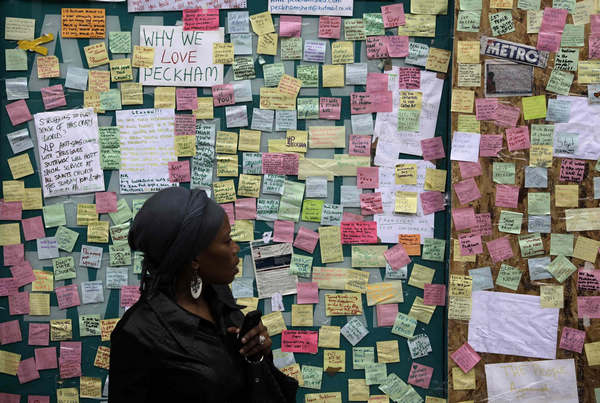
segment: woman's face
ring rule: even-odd
[[[240,250],[238,244],[231,239],[230,233],[231,229],[227,215],[225,215],[223,222],[219,231],[211,243],[196,259],[199,267],[198,272],[203,281],[214,284],[227,284],[231,283],[238,272],[237,266],[240,260],[237,254]]]

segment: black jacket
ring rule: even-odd
[[[109,383],[109,402],[114,403],[158,402],[233,403],[245,401],[246,382],[245,365],[241,356],[235,349],[233,336],[225,332],[228,326],[241,326],[243,316],[233,298],[229,287],[205,285],[207,297],[216,325],[185,310],[165,295],[161,293],[148,300],[141,300],[129,309],[118,323],[111,336],[111,345]]]

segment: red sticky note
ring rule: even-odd
[[[589,35],[588,44],[589,54],[588,58],[591,59],[600,59],[600,33],[593,33]]]
[[[368,59],[379,59],[386,58],[390,57],[388,50],[388,43],[387,36],[368,36],[365,41],[366,47],[366,51]]]
[[[95,194],[96,204],[96,212],[100,214],[102,213],[117,212],[117,196],[115,192],[98,192]]]
[[[428,389],[430,384],[434,368],[428,366],[413,362],[411,366],[411,369],[407,383],[426,389]]]
[[[529,131],[527,126],[520,126],[515,128],[507,128],[506,133],[507,143],[509,151],[514,151],[524,149],[529,149],[530,147]]]
[[[220,204],[220,205],[225,211],[229,219],[229,222],[231,226],[235,223],[235,220],[234,207],[233,203],[226,203],[224,204]]]
[[[0,403],[20,403],[20,399],[21,395],[17,394],[12,394],[8,393],[0,392]]]
[[[28,345],[34,345],[49,346],[49,336],[50,332],[49,327],[49,323],[35,323],[29,322],[29,328]]]
[[[466,341],[462,346],[453,353],[451,355],[452,360],[459,366],[464,373],[468,372],[482,359]]]
[[[29,284],[35,281],[35,277],[30,261],[23,260],[16,265],[10,268],[11,273],[17,287],[21,287],[25,285]]]
[[[500,207],[517,208],[518,203],[519,191],[519,187],[515,185],[496,184],[496,196],[495,203],[496,207]]]
[[[595,14],[590,16],[590,21],[591,33],[596,33],[600,32],[600,14]]]
[[[219,10],[214,8],[204,9],[198,8],[196,9],[183,9],[183,15],[184,31],[213,31],[219,29]]]
[[[195,110],[198,108],[197,99],[198,98],[197,93],[197,88],[176,88],[176,103],[178,111],[185,110]]]
[[[495,124],[501,127],[515,127],[518,121],[521,112],[520,108],[505,104],[499,103],[497,106],[494,120]]]
[[[385,6],[381,6],[381,11],[385,29],[386,28],[401,26],[405,25],[405,17],[403,4],[401,3],[394,4]]]
[[[140,293],[139,286],[135,285],[125,285],[121,287],[120,300],[120,307],[130,307],[134,305],[138,301],[141,294]]]
[[[279,220],[274,221],[274,227],[273,242],[282,242],[289,243],[294,242],[294,230],[295,224],[293,221]]]
[[[279,36],[284,37],[301,37],[302,20],[302,16],[298,16],[282,15],[279,21]]]
[[[377,223],[374,221],[364,221],[360,222],[341,222],[340,226],[341,236],[341,244],[370,244],[377,243]]]
[[[361,193],[359,196],[360,200],[361,214],[365,216],[383,213],[383,209],[382,198],[381,192],[377,192],[373,193]]]
[[[174,132],[176,136],[187,135],[194,135],[195,137],[196,131],[196,119],[195,115],[189,114],[176,114],[175,117],[175,121]]]
[[[476,226],[471,229],[471,232],[479,234],[482,236],[492,236],[492,232],[491,213],[480,213],[475,215],[476,221]]]
[[[562,333],[559,347],[562,349],[579,353],[581,353],[583,349],[586,335],[586,332],[581,330],[568,327],[564,327]]]
[[[421,147],[424,160],[432,161],[445,158],[445,153],[442,139],[440,136],[421,140]]]
[[[496,120],[496,114],[499,104],[497,98],[476,98],[476,120],[480,121],[487,120]]]
[[[446,303],[446,286],[443,284],[424,284],[424,296],[423,300],[424,305],[437,306],[444,306]]]
[[[318,331],[289,330],[283,330],[281,338],[281,350],[284,352],[292,352],[316,354],[318,350]]]
[[[365,135],[351,134],[349,140],[349,154],[357,156],[370,156],[371,152],[371,135]]]
[[[66,106],[66,101],[62,84],[58,84],[50,87],[41,88],[41,93],[44,106],[45,110],[49,110],[64,106]]]
[[[497,157],[499,152],[502,150],[503,142],[503,137],[504,136],[500,135],[487,134],[480,137],[480,157]]]
[[[357,167],[357,187],[361,189],[374,189],[379,187],[379,167],[366,167]]]
[[[385,41],[387,48],[388,55],[393,58],[400,57],[404,57],[408,56],[409,50],[409,36],[385,36]]]
[[[182,161],[168,161],[169,179],[170,182],[190,182],[191,179],[190,174],[190,167],[189,160]]]
[[[388,81],[389,75],[382,73],[375,73],[371,72],[367,74],[367,82],[366,91],[370,93],[377,92],[388,91]]]
[[[341,106],[341,98],[327,97],[320,97],[320,111],[319,115],[320,119],[336,120],[340,120]]]
[[[80,300],[78,291],[77,284],[73,284],[54,288],[58,302],[59,309],[65,309],[76,306],[80,306]]]
[[[22,204],[20,201],[16,202],[6,202],[2,199],[0,199],[0,220],[21,220],[22,214]]]
[[[462,178],[464,179],[473,178],[481,175],[482,173],[481,166],[479,161],[477,162],[459,161],[459,170]]]
[[[50,403],[50,398],[49,396],[39,395],[28,395],[28,403]]]
[[[461,250],[461,255],[465,256],[469,256],[478,254],[483,253],[483,247],[481,237],[481,235],[472,233],[462,233],[464,234],[459,234],[458,238]]]
[[[452,217],[455,228],[458,231],[471,228],[476,225],[475,212],[473,207],[467,207],[463,208],[456,208],[452,209]]]
[[[0,344],[3,345],[12,343],[21,342],[22,340],[22,336],[20,327],[19,320],[11,320],[13,321],[0,322]]]
[[[224,84],[212,86],[213,104],[214,106],[219,107],[217,106],[231,105],[235,104],[234,89],[232,84]]]
[[[389,264],[393,270],[399,270],[400,268],[405,266],[411,262],[411,260],[404,247],[402,244],[399,243],[384,252],[384,256],[386,260]]]
[[[426,215],[445,210],[446,203],[444,195],[442,192],[432,191],[428,191],[420,193],[420,197],[423,214]]]
[[[305,251],[312,254],[314,250],[319,239],[319,234],[302,226],[300,226],[293,244],[293,246],[297,248]]]
[[[256,219],[257,212],[256,207],[256,198],[238,198],[235,202],[235,215],[236,219],[245,220],[252,220]]]
[[[583,180],[586,166],[585,161],[581,160],[571,159],[563,159],[561,163],[560,176],[560,182],[574,182],[581,183]]]
[[[298,175],[299,155],[294,153],[262,153],[262,173],[265,174],[294,175]]]
[[[42,216],[34,216],[36,217],[26,218],[21,221],[24,233],[24,237],[26,241],[37,239],[46,237],[42,219]]]
[[[343,212],[342,218],[342,222],[357,222],[364,221],[362,216],[360,215],[348,212]]]
[[[321,38],[340,39],[341,23],[341,17],[331,16],[319,16],[319,28],[318,37]]]
[[[26,383],[40,378],[39,372],[36,368],[35,358],[31,357],[20,361],[17,371],[17,377],[20,384]]]
[[[318,283],[314,282],[297,282],[297,304],[315,304],[319,303],[318,287]]]
[[[58,368],[57,360],[56,347],[47,347],[45,348],[38,348],[34,349],[35,358],[36,362],[36,366],[38,370],[54,369]]]
[[[420,89],[420,84],[421,78],[420,69],[415,67],[400,67],[398,71],[399,89]]]
[[[382,327],[393,326],[398,313],[398,304],[377,304],[376,307],[377,319],[377,323],[378,327]]]
[[[489,253],[493,263],[497,263],[504,260],[509,259],[513,257],[513,253],[511,245],[509,239],[506,237],[502,237],[495,240],[489,241],[486,244]]]
[[[24,261],[24,244],[16,244],[12,245],[6,245],[3,247],[4,265],[9,266],[18,265]]]
[[[465,180],[458,182],[454,185],[454,189],[459,200],[460,204],[466,204],[472,201],[479,199],[481,196],[480,192],[474,179],[470,178]]]
[[[600,296],[578,296],[577,298],[578,318],[582,318],[586,317],[591,318],[600,318]]]
[[[19,100],[6,105],[6,109],[10,120],[12,125],[16,126],[27,121],[32,120],[32,116],[26,103],[25,100]]]

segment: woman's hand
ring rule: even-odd
[[[243,346],[239,352],[246,357],[252,357],[256,355],[263,355],[261,356],[269,355],[271,351],[272,342],[268,334],[268,331],[261,321],[258,325],[249,331],[245,335],[241,335],[241,343]],[[230,333],[239,333],[239,328],[231,327],[227,329]],[[263,339],[263,343],[260,343],[261,335]]]

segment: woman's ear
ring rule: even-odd
[[[196,271],[199,269],[201,260],[200,256],[195,256],[197,257],[194,257],[190,264],[192,269],[195,271]]]

